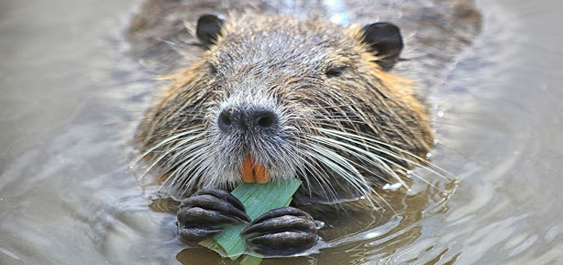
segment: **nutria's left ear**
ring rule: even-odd
[[[362,29],[363,35],[363,41],[368,44],[372,51],[377,56],[381,58],[376,62],[386,71],[391,70],[399,58],[400,53],[403,47],[403,42],[399,28],[391,23],[382,22],[367,25]]]
[[[215,15],[211,14],[204,14],[198,19],[197,23],[196,34],[198,38],[202,43],[202,44],[208,48],[210,45],[215,44],[217,40],[221,33],[221,29],[224,23],[222,19]]]

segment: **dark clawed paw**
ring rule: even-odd
[[[285,207],[272,210],[256,219],[251,225],[242,232],[244,236],[249,235],[246,240],[250,249],[257,253],[267,256],[284,256],[296,254],[304,251],[310,248],[316,244],[318,237],[317,228],[313,218],[307,213],[294,207]]]
[[[177,213],[178,223],[178,235],[180,240],[189,244],[196,244],[202,240],[209,237],[220,233],[223,229],[217,226],[225,224],[238,224],[251,221],[246,213],[243,204],[235,197],[226,191],[215,189],[204,189],[183,200]]]

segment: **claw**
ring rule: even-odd
[[[260,246],[272,248],[283,248],[294,247],[299,246],[308,248],[315,244],[317,240],[317,235],[315,234],[303,231],[284,231],[282,232],[265,234],[245,239],[249,246]]]
[[[251,220],[245,212],[243,204],[235,197],[226,191],[213,189],[205,189],[196,193],[190,197],[183,200],[177,213],[178,225],[178,236],[181,241],[190,244],[197,243],[204,239],[220,233],[224,229],[218,226],[226,224],[239,224],[243,222],[250,222]]]
[[[254,222],[253,224],[242,231],[241,235],[246,235],[254,233],[275,232],[279,231],[292,230],[297,230],[316,231],[316,227],[315,223],[310,220],[305,218],[288,215],[284,216],[276,217],[275,218],[262,220],[258,223]]]
[[[296,208],[292,207],[284,207],[280,208],[277,208],[270,211],[262,215],[254,220],[253,223],[258,223],[264,221],[264,220],[282,216],[287,215],[291,215],[303,218],[306,218],[310,220],[314,220],[312,216],[305,212]]]
[[[219,212],[229,216],[233,216],[243,221],[249,222],[251,221],[247,214],[244,211],[244,207],[242,207],[242,210],[235,205],[227,203],[223,200],[212,195],[208,194],[199,194],[199,195],[188,198],[183,201],[181,205],[181,209],[192,208],[202,208],[213,211]]]
[[[217,189],[204,189],[197,192],[193,195],[191,196],[193,197],[197,195],[207,195],[205,194],[211,195],[223,201],[227,201],[238,209],[243,212],[245,212],[245,208],[241,201],[235,197],[230,193],[226,191]]]
[[[257,253],[267,256],[284,256],[296,254],[304,251],[315,245],[318,239],[317,228],[313,218],[307,213],[294,207],[285,207],[272,210],[256,219],[249,227],[242,231],[241,235],[251,235],[245,240],[250,249]]]
[[[242,222],[239,219],[226,215],[216,211],[205,209],[198,207],[194,207],[192,208],[185,209],[180,209],[177,214],[179,220],[181,225],[190,224],[204,224],[209,225],[232,224],[238,224]]]

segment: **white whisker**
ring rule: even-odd
[[[166,151],[154,159],[152,163],[148,167],[139,177],[140,180],[143,180],[147,174],[165,158],[167,158],[167,160],[164,164],[168,166],[175,161],[177,161],[178,157],[183,153],[181,152],[174,153],[183,146],[190,144],[190,150],[199,146],[199,144],[191,144],[192,141],[199,139],[204,135],[199,133],[198,135],[194,135],[189,137],[183,138],[179,141],[175,142],[172,146],[168,147]],[[173,153],[175,154],[171,157],[168,156]],[[161,145],[162,148],[166,145]],[[179,138],[174,138],[177,139]],[[154,153],[154,148],[153,151]]]
[[[407,151],[393,145],[370,138],[341,131],[337,131],[329,129],[321,128],[316,128],[320,132],[349,141],[349,142],[360,145],[365,147],[385,154],[390,156],[423,168],[427,168],[431,172],[439,176],[448,180],[453,180],[456,178],[447,171],[432,163],[428,163],[421,158]],[[400,156],[387,150],[379,148],[373,145],[368,145],[359,141],[352,139],[355,138],[364,141],[373,143],[394,149],[406,154],[419,161],[425,162],[425,164],[409,159]]]
[[[375,208],[374,202],[371,198],[371,194],[376,192],[373,188],[360,173],[347,159],[336,153],[322,146],[314,144],[310,144],[313,150],[306,152],[312,157],[326,166],[353,186],[357,190],[367,198],[371,205]]]
[[[389,167],[388,163],[394,164],[402,169],[406,170],[405,168],[390,160],[383,157],[378,156],[372,153],[352,145],[341,142],[333,139],[320,136],[311,136],[311,139],[320,142],[320,143],[337,145],[340,147],[339,150],[349,153],[379,169],[383,169],[384,171],[388,173],[403,186],[408,189],[409,189],[408,185],[399,177],[393,169]],[[372,159],[380,163],[376,163],[370,159]],[[387,178],[382,177],[383,181]],[[370,170],[364,167],[368,171]]]

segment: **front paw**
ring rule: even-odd
[[[205,189],[195,193],[190,197],[183,200],[177,213],[178,223],[178,235],[180,240],[189,244],[196,244],[205,239],[220,233],[224,229],[219,225],[230,224],[239,224],[245,222],[250,222],[251,220],[245,212],[245,208],[241,202],[227,191],[215,189]]]
[[[242,232],[243,236],[248,235],[246,242],[251,250],[257,253],[267,256],[286,256],[296,254],[304,251],[315,245],[318,239],[317,228],[313,218],[307,213],[294,207],[285,207],[272,210],[254,220],[249,227]]]

